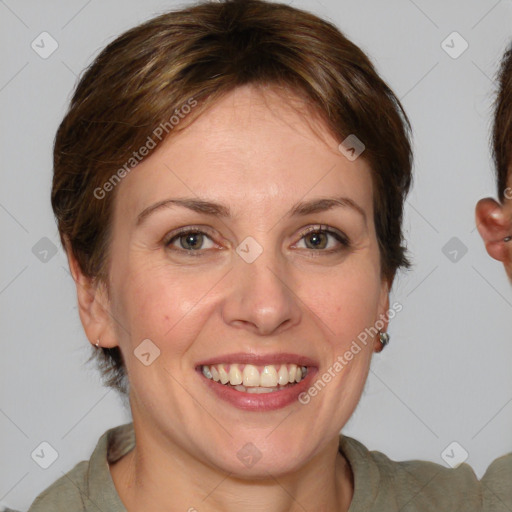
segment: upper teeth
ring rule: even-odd
[[[259,386],[267,388],[276,387],[278,384],[284,386],[290,383],[297,383],[301,381],[307,373],[307,367],[294,364],[266,365],[262,367],[258,367],[250,364],[218,364],[214,365],[202,365],[202,371],[204,376],[215,381],[224,384],[230,384],[234,386],[241,385],[248,387],[255,387]]]

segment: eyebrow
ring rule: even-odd
[[[231,218],[232,214],[229,206],[214,202],[196,198],[180,198],[178,199],[166,199],[158,202],[146,208],[138,215],[136,223],[138,226],[148,217],[157,211],[174,206],[183,207],[196,212],[218,217],[223,218]],[[363,218],[366,224],[367,217],[364,209],[353,200],[347,197],[334,197],[330,198],[320,198],[307,201],[302,201],[294,205],[285,216],[289,217],[300,216],[305,216],[330,210],[334,208],[343,207],[349,208],[359,213]]]

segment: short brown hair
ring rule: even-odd
[[[508,177],[512,171],[512,43],[503,57],[498,75],[498,93],[496,99],[492,139],[493,152],[497,182],[498,196],[501,201],[504,200],[507,184]]]
[[[57,132],[54,149],[54,171],[52,203],[62,241],[75,256],[84,274],[94,279],[106,279],[111,215],[115,190],[103,199],[97,199],[97,191],[123,169],[135,150],[143,146],[157,127],[165,123],[193,98],[197,105],[180,125],[180,129],[220,98],[237,87],[247,84],[278,86],[298,95],[313,107],[340,142],[352,133],[365,144],[364,157],[370,164],[374,189],[375,223],[381,259],[382,275],[391,283],[398,268],[409,266],[402,235],[403,205],[411,183],[412,158],[409,122],[398,99],[379,76],[366,55],[334,26],[312,14],[283,4],[257,0],[225,0],[220,2],[203,2],[184,9],[160,15],[126,32],[112,42],[100,53],[81,78],[76,88],[68,111]],[[121,390],[125,374],[120,350],[116,348],[97,350],[106,383]]]

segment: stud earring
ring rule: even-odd
[[[387,345],[389,344],[390,336],[387,332],[380,332],[379,330],[379,338],[383,348]]]
[[[99,348],[99,345],[100,341],[98,337],[96,344],[95,342],[95,347],[98,348]]]

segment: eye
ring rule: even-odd
[[[210,249],[214,247],[215,245],[209,235],[202,231],[196,228],[183,228],[176,233],[172,233],[169,238],[165,241],[165,246],[173,250],[184,251],[188,253],[197,252],[201,250]]]
[[[294,247],[320,252],[327,253],[339,252],[350,247],[350,243],[347,237],[343,233],[326,226],[311,226],[302,232],[300,241],[305,244],[301,248],[298,244]],[[181,252],[186,255],[195,256],[200,256],[208,249],[212,249],[216,247],[210,235],[201,229],[193,227],[187,227],[171,233],[165,242],[165,246],[174,251]]]
[[[311,226],[301,233],[301,241],[304,241],[305,247],[299,247],[324,252],[335,252],[343,250],[349,247],[350,243],[347,237],[342,233],[327,226]]]

